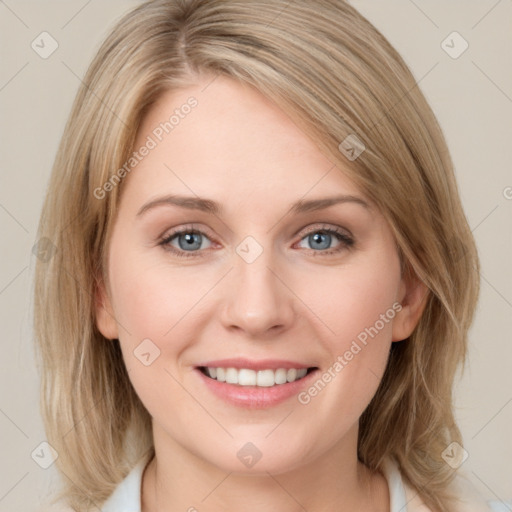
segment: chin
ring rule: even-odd
[[[252,437],[253,441],[246,440],[242,441],[237,440],[229,443],[224,449],[218,443],[213,442],[217,448],[214,453],[203,454],[202,458],[226,472],[257,476],[268,476],[268,473],[275,474],[285,473],[301,466],[306,463],[304,455],[304,445],[286,445],[286,451],[283,450],[283,444],[272,442],[263,436],[258,439]]]

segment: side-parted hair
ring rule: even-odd
[[[123,360],[118,340],[105,340],[95,325],[96,284],[107,279],[106,249],[124,182],[112,187],[101,199],[96,192],[129,160],[143,116],[162,93],[197,83],[197,77],[223,75],[253,86],[283,109],[336,165],[377,205],[393,231],[403,271],[423,282],[428,289],[425,310],[410,338],[392,345],[388,364],[379,388],[360,419],[358,459],[373,470],[381,470],[384,458],[395,458],[405,479],[434,511],[449,512],[453,497],[449,489],[456,472],[442,460],[442,451],[453,441],[464,444],[453,414],[452,386],[458,369],[463,370],[467,354],[467,335],[476,307],[479,288],[479,264],[477,250],[462,207],[450,157],[442,131],[408,67],[383,34],[344,0],[153,0],[136,7],[117,23],[92,61],[78,92],[56,157],[40,221],[38,237],[55,250],[52,257],[37,259],[34,289],[35,336],[41,379],[41,410],[48,439],[59,455],[55,463],[63,478],[61,498],[79,512],[104,502],[141,456],[153,448],[150,417],[131,384]],[[338,146],[349,136],[362,142],[366,149],[353,161]]]

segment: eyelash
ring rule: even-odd
[[[341,243],[338,247],[331,249],[317,251],[313,249],[308,249],[312,252],[313,256],[326,256],[337,253],[344,249],[349,249],[354,245],[355,241],[349,236],[342,231],[331,227],[324,227],[318,228],[318,227],[305,233],[300,240],[301,241],[308,236],[315,233],[320,233],[334,235]],[[169,244],[177,236],[185,234],[198,234],[203,235],[209,238],[206,233],[197,229],[190,227],[187,227],[178,229],[166,235],[158,244],[178,257],[190,258],[191,257],[203,257],[205,252],[204,250],[199,251],[185,251],[177,249]]]

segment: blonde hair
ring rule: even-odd
[[[42,379],[41,410],[49,442],[60,454],[55,464],[64,477],[61,497],[79,512],[104,502],[142,454],[152,449],[151,419],[132,387],[122,358],[118,340],[105,340],[95,325],[94,303],[98,280],[106,278],[106,249],[123,183],[98,200],[95,194],[130,157],[139,125],[148,109],[162,93],[196,83],[198,75],[219,73],[253,86],[285,110],[338,167],[375,202],[391,226],[404,270],[420,279],[428,288],[426,307],[410,339],[392,345],[388,365],[378,390],[360,419],[358,458],[373,470],[382,470],[384,458],[392,457],[398,462],[404,479],[418,491],[428,507],[444,512],[450,510],[452,498],[449,485],[455,474],[440,455],[452,441],[463,442],[453,414],[452,388],[456,372],[466,359],[467,337],[479,294],[479,264],[475,244],[461,205],[450,157],[441,129],[405,62],[375,27],[346,2],[339,0],[155,0],[141,5],[120,19],[94,58],[80,87],[58,151],[41,216],[38,236],[47,238],[56,248],[53,257],[37,261],[34,296],[36,345]],[[350,162],[338,146],[349,136],[356,136],[366,147],[357,159]]]

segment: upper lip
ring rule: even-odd
[[[250,369],[254,370],[277,369],[281,368],[285,369],[296,368],[294,369],[310,368],[314,365],[309,365],[294,361],[276,359],[254,360],[243,358],[232,358],[226,359],[209,361],[196,365],[199,367],[208,367],[215,368],[219,367],[223,368]]]

